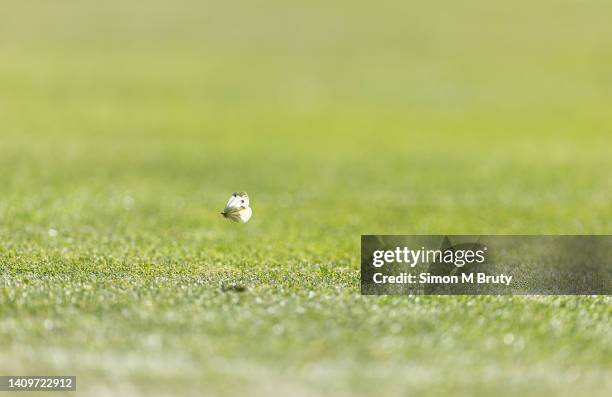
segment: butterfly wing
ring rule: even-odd
[[[233,193],[232,195],[229,199],[225,207],[225,209],[244,207],[245,208],[250,206],[249,198],[246,192],[236,192],[238,193]]]
[[[249,207],[246,208],[239,211],[239,221],[240,223],[244,223],[248,222],[252,215],[252,209]]]
[[[224,210],[230,209],[232,208],[236,208],[237,206],[236,204],[238,199],[237,196],[236,197],[234,193],[229,199],[226,205]]]
[[[250,201],[247,193],[245,192],[240,192],[238,193],[234,193],[236,199],[235,201],[238,206],[246,208],[250,206]]]

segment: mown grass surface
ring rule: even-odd
[[[359,238],[361,234],[541,234],[599,234],[612,232],[611,79],[612,30],[606,18],[611,10],[607,2],[524,2],[502,5],[482,1],[366,4],[317,2],[291,6],[282,2],[231,2],[224,5],[195,2],[80,2],[10,1],[0,7],[0,374],[76,374],[81,395],[404,395],[609,395],[612,390],[611,300],[606,297],[364,297],[359,294]],[[227,223],[218,214],[230,193],[244,189],[251,195],[254,217],[246,226]]]

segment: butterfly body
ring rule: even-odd
[[[250,207],[250,203],[249,198],[246,192],[237,192],[232,194],[226,205],[224,209],[221,213],[225,218],[238,223],[244,223],[248,222],[252,215],[252,210]]]

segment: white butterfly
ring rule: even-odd
[[[252,210],[249,205],[250,205],[249,198],[246,192],[237,192],[232,194],[226,205],[224,209],[221,213],[225,218],[239,223],[244,223],[248,222],[252,214]]]

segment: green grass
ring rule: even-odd
[[[603,234],[612,232],[611,28],[608,2],[526,2],[503,5],[483,1],[415,3],[397,1],[376,5],[357,2],[232,2],[225,5],[190,2],[80,2],[11,1],[0,4],[0,374],[77,374],[79,395],[387,395],[608,396],[612,391],[611,299],[607,297],[376,297],[359,295],[359,242],[361,234]],[[230,193],[247,190],[255,213],[247,225],[228,224],[219,214]],[[248,288],[245,292],[232,291],[233,284]]]

